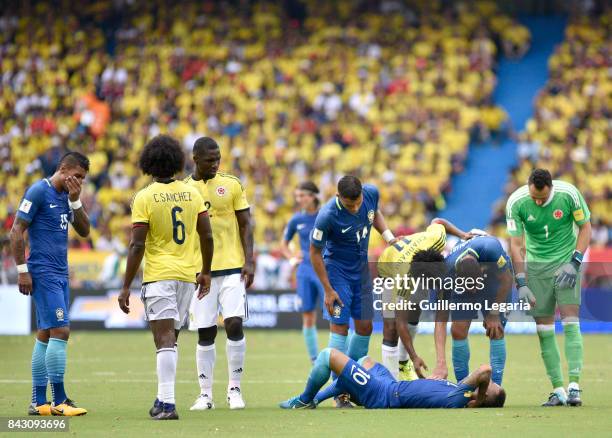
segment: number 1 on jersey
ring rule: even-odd
[[[357,238],[357,242],[359,243],[361,239],[367,238],[366,237],[368,233],[368,230],[366,226],[364,226],[361,232],[357,231],[356,234]]]

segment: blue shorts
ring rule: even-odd
[[[357,320],[372,320],[374,315],[373,308],[373,292],[367,265],[359,280],[348,280],[335,266],[326,266],[329,280],[332,287],[338,294],[345,307],[336,306],[334,313],[331,317],[325,307],[323,314],[324,318],[335,324],[349,324],[350,318]]]
[[[487,316],[490,310],[486,308],[488,303],[489,308],[496,302],[496,298],[498,287],[498,282],[486,281],[484,291],[473,293],[467,293],[460,294],[453,292],[451,298],[451,303],[463,303],[472,307],[468,309],[457,309],[451,310],[450,314],[452,320],[472,320],[477,319],[480,311],[484,319]],[[500,320],[505,327],[507,320],[505,313],[500,313]],[[506,298],[506,302],[511,302],[512,297],[510,292]],[[474,307],[478,304],[481,306],[480,310]]]
[[[298,269],[296,278],[297,280],[297,294],[300,300],[300,311],[305,312],[309,312],[315,310],[317,307],[317,303],[323,303],[323,299],[324,293],[323,288],[312,268]]]
[[[61,327],[69,325],[69,317],[68,313],[69,299],[69,281],[67,277],[60,277],[42,273],[38,274],[31,273],[33,284],[33,288],[32,297],[35,304],[37,324],[38,329],[44,330],[45,329]]]
[[[351,359],[343,369],[337,380],[337,387],[350,394],[352,401],[369,409],[374,409],[389,408],[392,388],[396,382],[387,368],[378,363],[371,368],[367,370]]]

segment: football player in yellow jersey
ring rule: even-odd
[[[419,301],[426,291],[413,291],[408,288],[399,288],[395,285],[388,287],[383,287],[382,296],[383,328],[382,362],[396,378],[400,377],[404,380],[409,380],[423,376],[421,368],[427,369],[426,364],[414,351],[413,342],[417,332],[417,327],[420,316],[420,310],[394,309],[398,295],[410,301]],[[402,237],[392,245],[388,246],[380,256],[377,265],[379,276],[383,279],[395,279],[399,276],[411,275],[412,262],[417,262],[421,271],[423,268],[432,270],[430,274],[435,275],[435,271],[444,269],[444,259],[442,252],[445,246],[447,233],[463,239],[470,239],[473,235],[459,229],[447,220],[435,218],[425,231]],[[402,340],[398,347],[398,339]]]
[[[205,198],[209,211],[215,245],[215,253],[212,263],[212,279],[210,293],[200,301],[194,299],[190,310],[190,329],[198,331],[198,343],[196,349],[196,357],[200,394],[190,410],[205,410],[214,408],[212,389],[214,368],[216,356],[215,341],[220,310],[224,321],[224,325],[227,336],[226,346],[229,380],[227,390],[227,399],[230,409],[243,409],[245,405],[242,395],[240,383],[243,372],[246,347],[242,321],[248,318],[246,291],[253,281],[254,274],[252,230],[249,207],[243,186],[238,178],[218,171],[221,156],[219,146],[211,137],[201,137],[195,143],[193,149],[195,168],[194,174],[186,178],[185,182],[199,191]]]
[[[124,284],[118,299],[122,311],[129,313],[130,286],[144,257],[145,261],[141,299],[144,305],[146,318],[149,322],[157,350],[158,393],[154,405],[149,412],[152,418],[158,420],[172,420],[179,419],[175,407],[174,389],[177,359],[176,340],[180,329],[187,320],[189,307],[195,290],[196,272],[200,272],[196,280],[199,285],[197,296],[200,300],[209,292],[211,280],[210,273],[213,251],[213,243],[211,227],[204,201],[196,189],[181,181],[172,179],[174,175],[183,170],[185,158],[180,145],[174,138],[160,134],[148,142],[141,155],[139,165],[144,174],[153,176],[153,182],[135,195],[132,207],[132,235],[128,253]],[[200,247],[200,256],[196,258],[195,249]]]

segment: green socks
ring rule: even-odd
[[[576,320],[576,322],[563,322],[565,338],[565,353],[568,364],[569,383],[579,383],[579,380],[583,363],[583,342],[579,324]]]
[[[552,384],[553,388],[563,387],[563,381],[560,354],[555,335],[555,325],[543,325],[537,324],[537,331],[540,344],[541,354],[548,376]]]

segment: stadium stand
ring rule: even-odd
[[[593,233],[592,246],[606,246],[612,242],[612,127],[610,123],[610,113],[612,90],[612,81],[609,74],[612,42],[612,8],[597,16],[581,15],[573,16],[566,29],[565,39],[549,60],[550,75],[547,84],[536,97],[534,117],[528,121],[525,132],[521,133],[517,150],[519,165],[512,171],[511,180],[505,191],[508,195],[518,186],[524,184],[531,169],[535,166],[550,168],[556,178],[571,182],[581,189],[592,211]],[[504,207],[507,196],[497,205],[492,224],[495,231],[503,234],[504,222]]]

